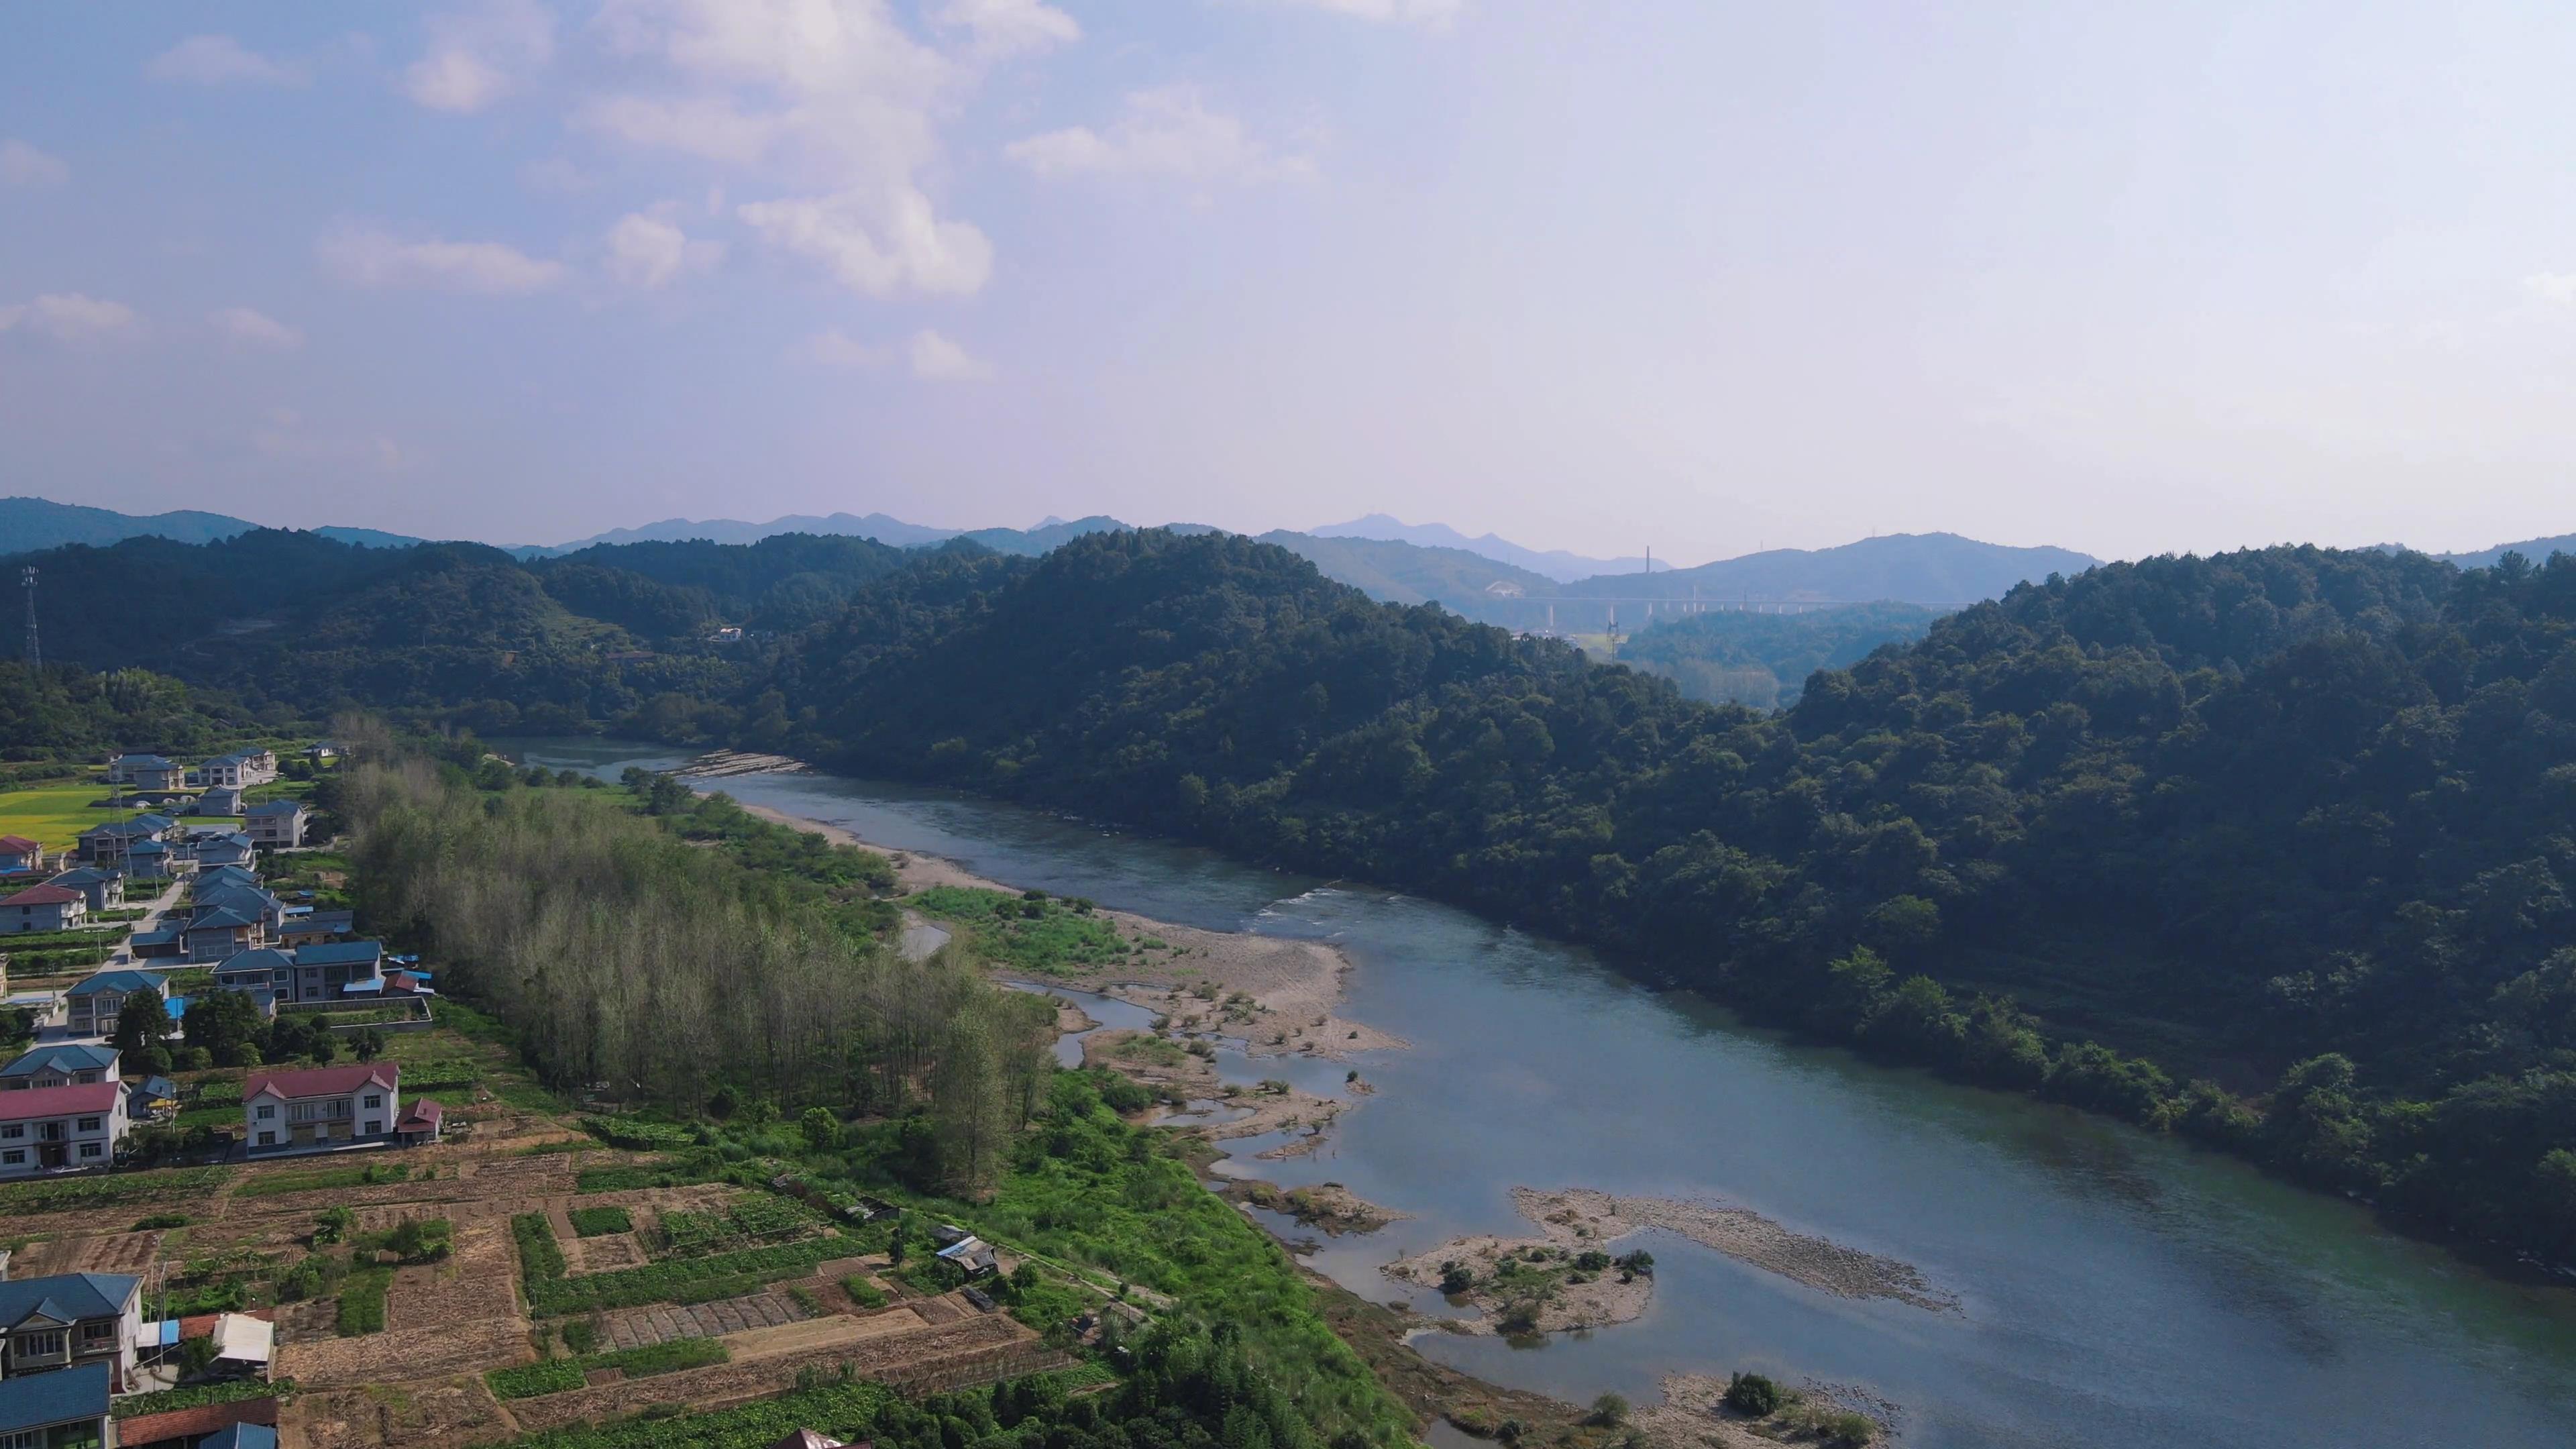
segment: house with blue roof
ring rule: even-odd
[[[300,946],[293,953],[295,972],[291,1001],[298,1005],[337,1002],[352,995],[379,994],[384,988],[383,969],[384,953],[380,941],[359,940]]]
[[[236,866],[247,868],[255,854],[253,843],[248,835],[237,831],[227,831],[210,836],[200,836],[193,841],[195,857],[200,868]]]
[[[132,1392],[142,1325],[140,1279],[129,1275],[77,1273],[0,1282],[0,1383],[25,1377],[49,1377],[60,1371],[93,1368],[105,1371],[110,1393]]]
[[[157,999],[167,999],[165,980],[157,973],[131,969],[116,969],[96,973],[71,987],[66,994],[68,1022],[71,1034],[77,1037],[110,1037],[114,1033],[118,1015],[127,999],[138,991],[150,991]]]
[[[106,1364],[77,1365],[64,1371],[0,1379],[0,1445],[27,1446],[31,1449],[86,1449],[117,1443],[109,1408],[113,1373]]]
[[[301,801],[281,798],[250,806],[245,811],[246,829],[256,845],[264,849],[291,848],[302,845],[310,813],[309,808]]]
[[[114,1049],[100,1044],[69,1042],[38,1046],[0,1066],[0,1091],[25,1090],[120,1080],[119,1057]]]
[[[121,754],[110,761],[108,772],[109,783],[128,785],[147,790],[175,790],[185,786],[188,770],[184,764],[153,753]]]
[[[205,762],[199,772],[202,782],[210,787],[221,786],[239,789],[273,782],[278,776],[278,761],[274,752],[263,748],[252,748],[225,755]]]
[[[217,785],[204,791],[195,801],[191,813],[202,816],[236,816],[241,814],[244,806],[243,792],[237,787]]]
[[[87,899],[92,913],[121,908],[125,903],[125,876],[120,870],[95,866],[84,866],[59,872],[46,883],[81,892]]]

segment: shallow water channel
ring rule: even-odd
[[[1641,1321],[1527,1347],[1436,1332],[1418,1340],[1425,1353],[1490,1379],[1583,1401],[1608,1388],[1647,1402],[1665,1372],[1752,1370],[1859,1385],[1902,1406],[1902,1443],[1920,1448],[2226,1446],[2576,1446],[2576,1291],[2505,1284],[2380,1226],[2356,1206],[2275,1183],[2238,1163],[2070,1111],[1888,1069],[1752,1028],[1692,995],[1643,990],[1576,948],[1382,889],[1322,883],[1003,804],[907,786],[797,773],[711,781],[738,799],[845,826],[875,844],[952,857],[985,876],[1189,924],[1335,941],[1357,963],[1346,1013],[1414,1044],[1357,1061],[1372,1085],[1314,1156],[1252,1161],[1273,1139],[1241,1139],[1228,1166],[1289,1186],[1331,1180],[1410,1218],[1374,1234],[1323,1241],[1308,1261],[1363,1296],[1448,1310],[1380,1274],[1381,1265],[1465,1232],[1528,1233],[1508,1200],[1513,1185],[1726,1199],[1794,1229],[1907,1261],[1962,1303],[1956,1314],[1823,1295],[1660,1231],[1639,1235],[1658,1261],[1656,1302]],[[682,757],[651,747],[561,740],[511,742],[525,760],[615,775],[626,763],[668,768]],[[1230,1045],[1217,1062],[1227,1082],[1284,1077],[1340,1095],[1343,1064],[1243,1056]],[[1142,1007],[1075,997],[1103,1025],[1143,1025]]]

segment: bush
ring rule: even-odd
[[[614,1368],[630,1379],[729,1362],[731,1354],[721,1342],[706,1337],[673,1340],[635,1349],[546,1361],[519,1367],[489,1371],[484,1375],[496,1398],[511,1400],[585,1388],[588,1372]]]
[[[699,1302],[751,1292],[779,1279],[805,1275],[815,1264],[850,1251],[845,1239],[827,1237],[745,1251],[655,1263],[644,1267],[562,1278],[559,1264],[554,1277],[528,1280],[526,1287],[532,1313],[549,1316],[661,1302]]]
[[[1591,1406],[1589,1421],[1596,1426],[1614,1428],[1625,1422],[1630,1410],[1629,1402],[1621,1395],[1615,1392],[1605,1392],[1596,1397]]]
[[[578,1237],[586,1238],[632,1232],[632,1219],[627,1209],[620,1206],[573,1208],[567,1215]]]
[[[1456,1260],[1443,1262],[1440,1289],[1445,1294],[1455,1295],[1467,1293],[1474,1287],[1475,1280],[1472,1271]]]
[[[1766,1417],[1778,1411],[1784,1401],[1784,1395],[1775,1381],[1759,1374],[1737,1373],[1732,1375],[1723,1400],[1726,1407],[1749,1417]]]
[[[890,1302],[889,1298],[864,1275],[852,1275],[843,1280],[844,1289],[854,1304],[861,1309],[871,1310],[883,1308]]]
[[[386,1301],[393,1276],[392,1269],[372,1268],[350,1274],[339,1293],[337,1332],[342,1336],[356,1336],[383,1331],[386,1321]]]
[[[155,1213],[137,1220],[131,1229],[136,1232],[177,1228],[187,1226],[191,1220],[186,1213]]]
[[[598,1329],[595,1321],[588,1319],[578,1319],[564,1323],[562,1330],[562,1337],[568,1350],[577,1355],[586,1355],[596,1347]]]
[[[386,1236],[385,1247],[406,1261],[437,1261],[448,1257],[452,1247],[453,1225],[447,1218],[406,1220]]]
[[[540,1283],[562,1279],[566,1271],[566,1264],[545,1213],[523,1213],[512,1217],[512,1231],[521,1265],[523,1281],[533,1306]]]
[[[111,1411],[116,1418],[124,1419],[196,1407],[292,1394],[295,1380],[288,1378],[272,1381],[234,1380],[188,1385],[176,1388],[124,1396],[114,1400]]]

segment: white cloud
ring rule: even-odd
[[[1414,24],[1430,28],[1445,27],[1466,11],[1466,0],[1274,0],[1278,3],[1301,5],[1374,22]]]
[[[799,349],[801,354],[814,362],[836,367],[878,367],[892,360],[892,349],[867,344],[852,338],[837,328],[830,328],[806,340]]]
[[[296,410],[284,406],[271,409],[266,421],[251,428],[248,437],[251,448],[262,457],[277,462],[328,466],[335,469],[367,468],[386,473],[398,473],[417,466],[422,460],[388,436],[318,431],[310,428]]]
[[[528,189],[541,194],[570,195],[590,190],[597,183],[591,176],[570,160],[560,157],[549,157],[528,162],[519,169],[519,180]]]
[[[711,270],[721,262],[724,250],[722,242],[689,238],[679,227],[666,220],[642,213],[630,213],[611,227],[607,235],[608,258],[607,269],[612,278],[627,285],[647,289],[659,289],[678,279],[684,273]]]
[[[304,337],[300,330],[248,307],[236,306],[215,311],[208,315],[208,322],[226,336],[237,342],[280,350],[292,350],[302,345]]]
[[[2564,305],[2576,305],[2576,273],[2540,273],[2524,278],[2524,286],[2531,294],[2543,301]]]
[[[1082,31],[1073,17],[1038,0],[949,0],[935,15],[939,24],[968,32],[978,55],[994,59],[1037,53],[1079,40]]]
[[[415,102],[433,109],[462,113],[481,110],[514,90],[551,59],[554,49],[553,16],[534,0],[488,0],[473,8],[431,16],[425,24],[431,41],[427,52],[404,72],[404,90]]]
[[[776,249],[813,261],[850,288],[869,296],[973,293],[989,277],[992,245],[972,223],[942,217],[920,180],[938,157],[936,119],[974,77],[973,67],[908,35],[886,0],[607,0],[596,26],[614,51],[663,68],[662,85],[594,97],[574,113],[574,124],[633,145],[675,151],[744,171],[785,194],[737,207],[734,214]],[[1052,25],[1042,8],[1020,1],[994,10],[1017,44]]]
[[[912,336],[909,349],[910,366],[914,377],[937,381],[971,381],[989,379],[994,370],[987,364],[973,357],[959,344],[934,330],[925,329]]]
[[[558,262],[532,258],[504,244],[487,242],[453,242],[437,239],[405,241],[377,228],[353,224],[337,227],[317,242],[317,254],[327,269],[346,283],[368,287],[426,287],[486,295],[513,295],[539,292],[561,281],[566,269]]]
[[[845,285],[867,296],[885,298],[907,293],[969,295],[979,290],[991,272],[992,246],[984,234],[970,223],[938,220],[928,197],[907,185],[884,198],[858,189],[832,195],[743,204],[735,214],[774,246],[820,263]]]
[[[1278,154],[1245,134],[1237,118],[1207,109],[1196,87],[1176,86],[1129,93],[1124,114],[1103,133],[1083,125],[1010,142],[1004,154],[1042,176],[1055,177],[1084,174],[1168,176],[1203,181],[1255,181],[1313,174],[1311,157]]]
[[[22,140],[12,138],[0,141],[0,184],[31,186],[57,184],[67,179],[70,170],[65,163]]]
[[[274,60],[249,50],[228,34],[206,34],[191,37],[151,59],[145,73],[153,79],[209,85],[246,84],[276,86],[301,86],[309,79],[303,67],[292,63]]]
[[[129,335],[139,329],[139,317],[129,306],[76,293],[41,295],[26,303],[0,304],[0,333],[23,327],[66,343],[81,343]]]

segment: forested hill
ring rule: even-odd
[[[1248,855],[1424,892],[1601,945],[1657,974],[1876,1052],[2193,1133],[2420,1216],[2576,1263],[2576,625],[2576,558],[2464,572],[2424,555],[2290,549],[2112,565],[2023,587],[1935,623],[1921,640],[1815,676],[1785,714],[1688,702],[1668,683],[1426,607],[1375,603],[1283,549],[1232,536],[1120,531],[1087,535],[1034,560],[958,543],[925,556],[842,538],[607,547],[530,565],[469,545],[368,554],[304,535],[257,533],[196,549],[154,540],[44,554],[49,650],[94,669],[144,665],[201,687],[192,711],[316,712],[355,702],[509,731],[598,728],[790,751],[864,772],[937,779],[1217,843]],[[43,688],[0,692],[13,745],[173,711],[149,679],[83,703],[71,669]],[[773,635],[721,646],[700,632],[707,617],[774,619]]]
[[[2576,559],[2466,573],[2425,557],[2292,549],[2114,565],[2013,593],[1939,622],[1921,642],[1815,678],[1795,709],[1777,717],[1683,701],[1667,684],[1431,610],[1372,604],[1284,552],[1234,538],[1121,533],[1082,540],[1034,563],[976,559],[887,577],[785,658],[757,721],[769,739],[860,770],[940,778],[1201,838],[1315,870],[1406,886],[1629,952],[1658,970],[1879,1051],[2226,1141],[2302,1174],[2480,1234],[2576,1258],[2576,952],[2565,948],[2576,869]]]

